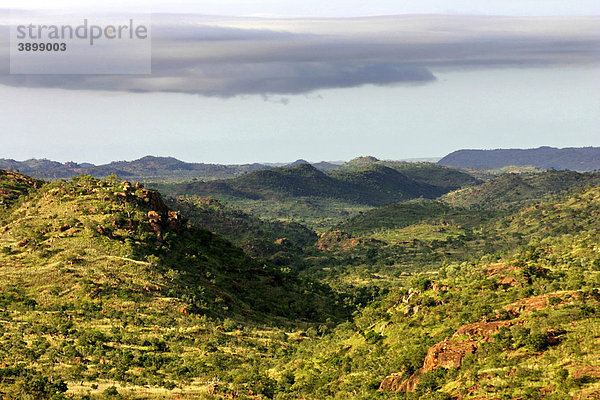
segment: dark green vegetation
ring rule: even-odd
[[[471,175],[455,169],[427,162],[382,161],[374,157],[359,157],[340,166],[340,170],[348,170],[364,168],[366,166],[379,165],[394,169],[409,178],[417,182],[449,190],[454,190],[464,186],[472,185],[480,182]]]
[[[229,180],[161,186],[172,195],[196,186],[230,192],[218,195],[223,201],[192,196],[164,201],[157,192],[110,177],[102,181],[87,176],[43,185],[17,173],[0,175],[0,199],[10,199],[0,211],[0,390],[9,399],[91,398],[312,399],[586,399],[600,396],[600,193],[598,175],[551,171],[535,174],[501,175],[482,184],[436,197],[456,187],[478,183],[461,172],[426,163],[404,164],[361,158],[327,175],[304,163],[291,167],[251,173]],[[288,211],[294,221],[280,217]],[[306,226],[319,226],[318,234]]]
[[[600,148],[596,147],[570,148],[559,149],[546,146],[534,149],[507,149],[485,150],[460,150],[453,152],[441,159],[438,163],[442,165],[478,169],[496,169],[511,165],[520,166],[531,166],[543,169],[553,169],[562,170],[567,169],[577,171],[590,171],[600,169]]]
[[[500,175],[480,185],[459,190],[448,194],[441,199],[452,205],[460,207],[495,209],[500,207],[505,209],[518,207],[529,201],[539,199],[552,194],[557,194],[572,189],[600,185],[600,172],[579,173],[572,171],[560,171],[550,170],[543,173],[525,173],[521,174],[511,173]]]
[[[270,221],[261,219],[224,205],[216,200],[208,198],[195,200],[181,199],[171,203],[172,208],[176,209],[188,218],[192,224],[199,226],[216,233],[232,242],[243,249],[252,256],[259,257],[265,257],[273,259],[281,258],[289,262],[289,257],[293,255],[303,255],[305,248],[310,248],[317,240],[317,235],[303,225],[295,222],[285,221]]]
[[[283,167],[249,173],[232,179],[175,183],[162,183],[152,184],[162,193],[171,197],[210,197],[218,199],[250,214],[271,219],[300,220],[311,228],[322,230],[330,227],[360,212],[372,207],[417,198],[435,198],[456,188],[477,183],[477,180],[466,173],[429,163],[409,163],[380,161],[372,157],[363,157],[345,164],[339,169],[325,173],[306,163],[300,163],[291,167]]]
[[[362,235],[384,230],[400,229],[417,224],[422,223],[437,224],[447,222],[451,222],[455,225],[474,227],[479,226],[485,218],[494,214],[489,212],[481,213],[451,206],[441,201],[421,200],[413,200],[405,202],[389,205],[373,209],[352,218],[337,226],[338,228],[354,235]]]
[[[444,192],[440,189],[425,183],[419,183],[391,168],[376,164],[349,170],[335,171],[328,175],[308,164],[299,165],[252,172],[236,178],[225,180],[157,185],[168,195],[225,196],[243,199],[260,200],[279,200],[291,197],[305,197],[324,198],[361,204],[376,205],[418,197],[435,198]]]

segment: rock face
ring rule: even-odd
[[[379,390],[387,390],[395,392],[409,392],[415,390],[421,379],[422,375],[428,372],[441,367],[446,368],[459,368],[465,356],[473,353],[477,350],[479,343],[491,340],[494,333],[498,332],[501,327],[508,327],[512,325],[512,321],[495,321],[491,322],[480,322],[462,326],[453,335],[450,340],[445,340],[436,344],[429,348],[422,367],[405,381],[402,374],[393,374],[385,378],[381,384]],[[468,336],[467,340],[459,340],[464,336]]]
[[[145,189],[140,183],[132,186],[130,182],[124,181],[122,184],[123,191],[114,194],[128,200],[132,198],[139,204],[149,209],[147,216],[150,228],[156,235],[157,240],[162,240],[163,234],[166,229],[170,229],[176,232],[179,231],[182,225],[182,219],[178,213],[170,210],[165,204],[161,196],[157,191]]]
[[[474,340],[458,341],[450,341],[446,340],[436,344],[429,348],[422,367],[409,377],[408,379],[404,380],[402,374],[394,374],[384,378],[380,386],[379,390],[387,390],[395,392],[409,392],[415,390],[420,381],[423,374],[440,367],[447,368],[459,368],[465,355],[474,353],[477,348],[478,342]]]
[[[577,366],[573,373],[573,378],[578,379],[588,378],[595,379],[600,379],[600,365],[585,365],[583,366]]]
[[[405,381],[402,374],[394,373],[384,378],[384,379],[380,385],[380,390],[387,390],[395,392],[408,391],[402,387],[404,385]]]
[[[549,306],[549,299],[554,297],[561,299],[559,304],[563,304],[567,302],[567,300],[562,299],[561,295],[557,294],[548,294],[546,295],[537,296],[519,300],[506,306],[505,310],[509,312],[509,314],[518,315],[522,313],[541,310]],[[569,295],[573,296],[576,294],[572,292],[570,293],[564,293],[563,296]]]
[[[487,321],[483,321],[462,326],[456,330],[449,340],[442,341],[429,348],[422,367],[406,380],[402,374],[393,374],[385,378],[380,385],[379,390],[387,390],[395,392],[409,392],[414,390],[420,381],[423,374],[440,367],[447,368],[460,368],[464,356],[475,352],[480,343],[487,342],[493,339],[493,335],[503,328],[508,328],[520,322],[513,320]],[[559,298],[558,304],[564,304],[571,300],[563,298],[568,296],[575,297],[575,292],[558,294],[550,294],[522,299],[503,307],[509,314],[515,317],[521,314],[544,309],[550,305],[550,298]],[[548,336],[549,341],[559,342],[561,332],[551,332]],[[491,268],[493,274],[506,268],[499,264]]]
[[[429,348],[421,371],[425,372],[430,371],[440,367],[447,368],[459,368],[465,355],[474,353],[477,347],[477,341],[470,340],[464,341],[451,341],[445,340]]]
[[[480,340],[487,341],[491,340],[494,334],[498,332],[500,328],[504,327],[508,328],[514,324],[510,321],[495,321],[491,322],[479,322],[462,326],[453,334],[452,338],[457,338],[463,336],[467,336],[472,339],[476,339]]]
[[[156,235],[157,239],[161,240],[165,229],[168,228],[178,233],[182,224],[181,218],[177,212],[171,211],[168,208],[164,203],[159,193],[154,191],[149,191],[145,189],[142,189],[144,197],[141,198],[145,201],[148,200],[147,203],[150,207],[150,211],[148,211],[148,218],[151,228]]]
[[[489,277],[495,279],[498,284],[506,289],[506,288],[520,286],[522,283],[517,279],[516,279],[515,275],[520,269],[512,265],[498,264],[486,266],[486,272]]]

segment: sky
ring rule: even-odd
[[[459,148],[507,148],[600,146],[600,7],[596,1],[375,1],[329,1],[326,6],[311,1],[180,1],[176,7],[159,1],[126,3],[130,10],[152,11],[152,75],[11,75],[8,66],[8,42],[0,43],[0,158],[46,158],[62,161],[104,163],[116,160],[131,160],[147,155],[172,156],[191,162],[225,163],[343,160],[366,154],[386,159],[440,157]],[[100,2],[70,2],[65,0],[52,2],[52,7],[70,7],[70,12],[100,10]],[[46,1],[9,2],[6,6],[45,16]],[[0,15],[0,29],[7,30],[6,13]]]
[[[273,16],[352,17],[407,14],[464,14],[534,16],[600,15],[600,3],[595,0],[417,0],[331,0],[325,1],[309,0],[180,0],[176,2],[160,0],[56,0],[50,2],[46,0],[4,0],[2,8],[33,9],[99,9],[103,8],[148,10],[152,12],[172,12],[197,13],[211,15],[244,16],[250,15]]]

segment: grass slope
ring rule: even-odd
[[[411,225],[422,223],[438,223],[445,221],[464,226],[468,226],[472,227],[480,224],[484,218],[488,218],[493,214],[487,213],[482,213],[478,214],[472,211],[453,207],[439,201],[417,200],[388,205],[367,211],[340,224],[337,228],[355,235],[363,235],[377,231],[386,230],[402,229]]]
[[[406,277],[385,296],[367,306],[350,322],[341,325],[318,341],[306,342],[292,362],[281,364],[285,374],[289,376],[290,390],[295,396],[310,399],[342,398],[447,399],[517,398],[548,399],[593,398],[600,393],[600,367],[597,356],[600,350],[600,254],[598,247],[600,236],[600,187],[594,187],[525,209],[505,219],[510,223],[495,225],[499,235],[514,231],[523,232],[523,244],[499,259],[493,254],[468,262],[449,262],[434,274]]]
[[[546,196],[556,194],[577,188],[582,188],[587,185],[592,186],[600,184],[600,173],[580,173],[572,171],[558,171],[551,170],[539,173],[504,174],[483,183],[477,186],[464,188],[447,194],[441,200],[455,206],[467,207],[515,209],[532,200],[538,200]]]
[[[223,380],[232,383],[244,371],[252,371],[252,360],[265,358],[265,362],[287,348],[285,331],[304,329],[345,315],[344,309],[326,287],[268,266],[249,257],[240,249],[208,231],[185,224],[181,217],[167,208],[158,193],[112,179],[98,181],[90,177],[80,177],[68,182],[50,183],[21,197],[0,215],[0,354],[3,364],[0,368],[0,389],[6,398],[25,399],[61,398],[89,392],[96,396],[116,385],[119,393],[137,398],[181,395],[185,393],[207,394],[212,390],[209,382]],[[254,375],[236,381],[234,390],[247,393]],[[221,393],[229,393],[229,385],[220,387]]]

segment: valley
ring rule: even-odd
[[[225,179],[136,182],[112,175],[101,178],[85,175],[47,182],[12,170],[0,170],[0,393],[7,399],[499,399],[588,399],[600,394],[600,173],[544,170],[499,173],[451,168],[431,163],[409,163],[362,157],[324,171],[306,163],[245,172]]]

